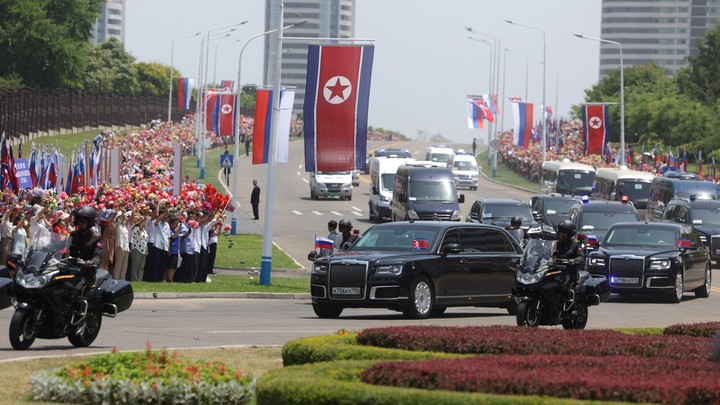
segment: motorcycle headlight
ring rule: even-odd
[[[531,273],[526,273],[518,272],[516,276],[516,282],[527,285],[534,284],[540,282],[544,276],[545,272]]]
[[[26,274],[19,270],[16,276],[16,282],[22,287],[28,289],[35,289],[43,287],[49,283],[53,277],[54,273],[45,274],[37,276],[30,274]]]
[[[451,218],[452,221],[460,220],[460,211],[456,210],[454,211],[453,212]]]
[[[325,264],[313,264],[312,270],[312,274],[322,275],[327,274],[328,268],[329,267]]]
[[[605,264],[605,260],[602,258],[591,257],[590,259],[589,257],[589,264],[592,266],[604,266]]]
[[[376,270],[376,275],[388,275],[397,276],[402,274],[403,266],[400,264],[396,264],[392,265],[388,265],[378,266]]]
[[[649,268],[652,270],[664,270],[669,269],[671,265],[671,261],[668,259],[664,259],[662,260],[651,260]]]

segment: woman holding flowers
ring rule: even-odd
[[[148,234],[145,228],[146,218],[137,212],[132,215],[130,226],[131,230],[130,255],[130,269],[131,281],[142,281],[148,249]]]

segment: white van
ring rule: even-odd
[[[554,193],[573,196],[581,196],[585,195],[590,196],[596,175],[596,171],[594,167],[586,164],[572,162],[565,158],[563,161],[546,161],[542,167],[542,172],[541,193],[547,194]]]
[[[624,166],[621,168],[598,168],[591,198],[598,200],[620,201],[624,195],[632,202],[637,209],[646,209],[651,186],[655,175],[649,172],[630,170]]]
[[[456,188],[465,187],[472,190],[477,190],[479,171],[475,156],[468,154],[456,154],[453,158],[450,164],[456,184]]]
[[[352,174],[349,170],[342,172],[316,172],[311,174],[310,187],[310,191],[311,199],[315,200],[321,198],[337,197],[341,199],[351,200],[353,187],[352,182]]]
[[[390,218],[391,215],[390,204],[392,197],[396,172],[398,167],[414,161],[414,158],[398,157],[395,155],[376,157],[371,160],[370,171],[369,217],[370,221],[380,222],[385,218]]]
[[[426,153],[425,160],[439,163],[443,167],[447,167],[447,162],[450,161],[455,153],[453,149],[448,147],[442,146],[431,146],[426,149]]]

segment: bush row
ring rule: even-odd
[[[664,329],[663,333],[667,335],[685,335],[701,337],[713,337],[720,334],[720,322],[707,322],[709,323],[681,324],[672,325]]]
[[[606,401],[649,402],[684,404],[720,404],[720,365],[712,362],[669,359],[648,359],[635,356],[612,356],[606,357],[561,355],[557,356],[535,355],[517,356],[497,355],[460,359],[443,359],[424,361],[386,362],[378,363],[361,373],[359,378],[366,383],[398,387],[520,395],[546,395],[555,397]]]
[[[709,359],[712,354],[712,338],[677,335],[655,335],[627,334],[610,330],[571,330],[527,328],[508,326],[470,327],[418,326],[404,326],[402,327],[376,328],[364,330],[357,335],[357,344],[422,352],[426,351],[466,354],[558,354],[598,356],[629,355],[682,359]]]

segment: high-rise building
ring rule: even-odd
[[[102,7],[97,19],[92,28],[92,41],[96,44],[101,43],[113,37],[124,44],[125,32],[125,0],[108,0]]]
[[[355,0],[305,0],[299,1],[285,0],[283,22],[284,27],[307,19],[307,22],[284,32],[284,37],[341,38],[353,38],[355,33]],[[305,89],[308,41],[302,41],[284,40],[281,68],[281,86],[296,87],[296,94],[294,106],[294,112],[302,112]],[[276,35],[270,34],[265,38],[264,59],[264,85],[271,85],[275,74],[274,54],[276,50]],[[279,18],[278,0],[266,0],[265,25],[266,30],[276,29]]]
[[[696,40],[705,36],[707,32],[715,27],[720,17],[720,0],[637,0],[633,1],[613,0],[603,0],[601,16],[601,38],[618,42],[622,44],[624,66],[628,66],[654,62],[672,73],[687,64],[687,57],[696,53]],[[620,68],[619,47],[612,44],[600,43],[599,73],[601,77],[613,70]]]

